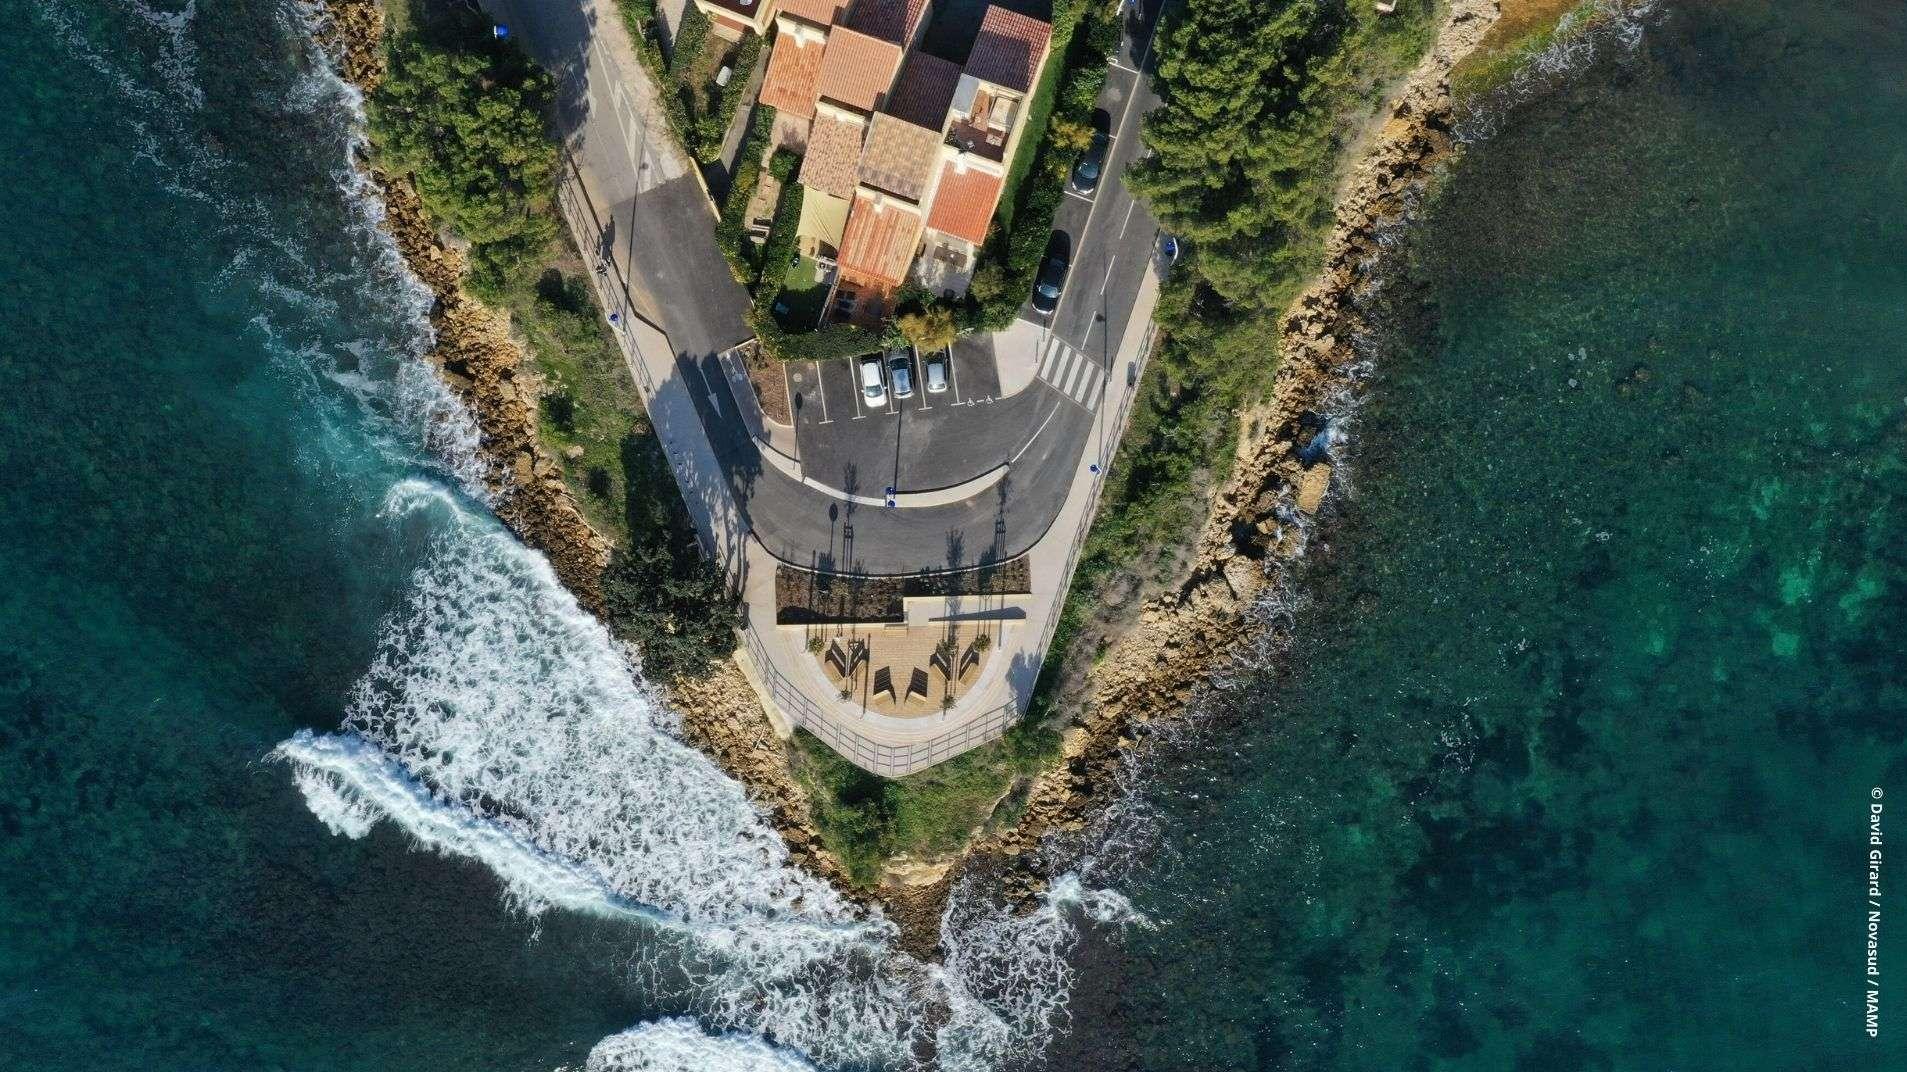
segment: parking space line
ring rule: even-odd
[[[817,423],[821,424],[832,423],[832,419],[829,417],[825,395],[825,390],[819,361],[811,361],[816,383],[816,391],[820,401],[822,413],[822,419]]]
[[[1066,195],[1086,202],[1090,204],[1094,202],[1094,198],[1077,192],[1070,187],[1070,184],[1065,191]]]
[[[954,405],[962,404],[960,389],[958,384],[957,369],[957,363],[954,359],[954,355],[951,346],[946,350],[946,357],[949,377],[954,396]]]
[[[862,392],[858,378],[858,369],[852,359],[843,359],[849,360],[850,374],[850,386],[853,392],[854,404],[856,415],[851,419],[856,420],[863,419],[868,415],[863,411]]]

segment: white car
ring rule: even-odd
[[[944,392],[949,386],[948,366],[949,356],[945,350],[926,357],[924,364],[924,374],[926,390],[931,394]]]
[[[869,407],[883,407],[886,402],[886,391],[882,374],[882,364],[879,355],[866,355],[859,359],[860,378],[865,402]]]

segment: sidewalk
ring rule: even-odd
[[[1127,419],[1137,371],[1145,358],[1159,281],[1148,271],[1133,301],[1117,355],[1092,404],[1090,437],[1069,480],[1060,510],[1027,553],[1032,592],[1024,600],[1025,617],[999,621],[997,642],[975,680],[952,709],[906,719],[876,714],[844,701],[807,649],[802,628],[777,628],[776,559],[760,541],[731,481],[750,477],[726,472],[684,371],[705,356],[730,379],[732,366],[712,360],[747,336],[731,337],[728,305],[746,309],[746,295],[733,281],[714,246],[711,220],[687,159],[667,137],[649,138],[646,127],[660,123],[652,86],[608,0],[527,4],[520,0],[491,0],[500,9],[520,8],[531,49],[591,105],[559,181],[558,202],[580,248],[603,261],[593,280],[704,547],[744,594],[744,643],[738,658],[780,729],[805,726],[862,768],[891,777],[917,771],[999,737],[1025,711],[1063,605],[1077,556],[1097,504],[1110,454]],[[760,446],[772,438],[745,383],[730,392],[741,409],[742,425]],[[773,449],[758,450],[764,466],[799,463]],[[813,499],[819,505],[842,499],[834,492]],[[846,512],[872,503],[841,501]],[[883,516],[915,512],[884,509]]]

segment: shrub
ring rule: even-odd
[[[811,360],[822,361],[854,357],[881,350],[881,336],[877,331],[852,325],[840,324],[806,332],[791,332],[781,328],[769,311],[755,307],[748,314],[749,323],[756,332],[765,354],[780,360]]]
[[[785,184],[793,179],[801,159],[802,158],[785,147],[779,147],[771,157],[769,164],[769,172],[779,182]]]
[[[905,339],[917,349],[924,352],[938,351],[952,344],[957,333],[952,312],[944,306],[933,306],[916,313],[904,314],[897,319],[898,328]]]

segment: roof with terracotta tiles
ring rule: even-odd
[[[837,28],[831,32],[821,70],[819,86],[820,96],[865,112],[874,112],[885,99],[901,64],[902,50],[897,46],[847,28]]]
[[[858,171],[865,128],[864,123],[842,118],[828,109],[817,113],[810,135],[799,178],[803,185],[843,198],[852,198],[858,181]]]
[[[909,56],[884,110],[893,115],[919,126],[940,130],[945,127],[947,114],[962,72],[958,65],[923,52],[916,52]]]
[[[929,0],[857,0],[848,16],[846,25],[871,36],[905,47],[911,43],[915,32],[928,9]]]
[[[792,15],[823,27],[832,26],[838,22],[847,5],[846,0],[781,0],[776,13]]]
[[[938,130],[919,126],[883,112],[874,116],[869,127],[859,168],[859,178],[862,183],[918,203],[922,200],[934,177],[940,158],[941,135]]]
[[[821,68],[826,46],[825,42],[813,42],[802,45],[792,34],[777,35],[763,84],[758,96],[760,101],[784,113],[809,119],[814,115]]]
[[[956,162],[948,161],[942,171],[927,226],[935,230],[962,238],[977,246],[983,244],[1002,190],[1003,178],[975,166],[960,168]]]
[[[862,275],[895,284],[904,281],[918,243],[923,221],[917,210],[892,199],[861,190],[854,199],[838,258],[841,267]]]
[[[987,82],[1022,92],[1029,92],[1046,52],[1052,32],[1051,24],[994,5],[987,8],[964,72]]]

